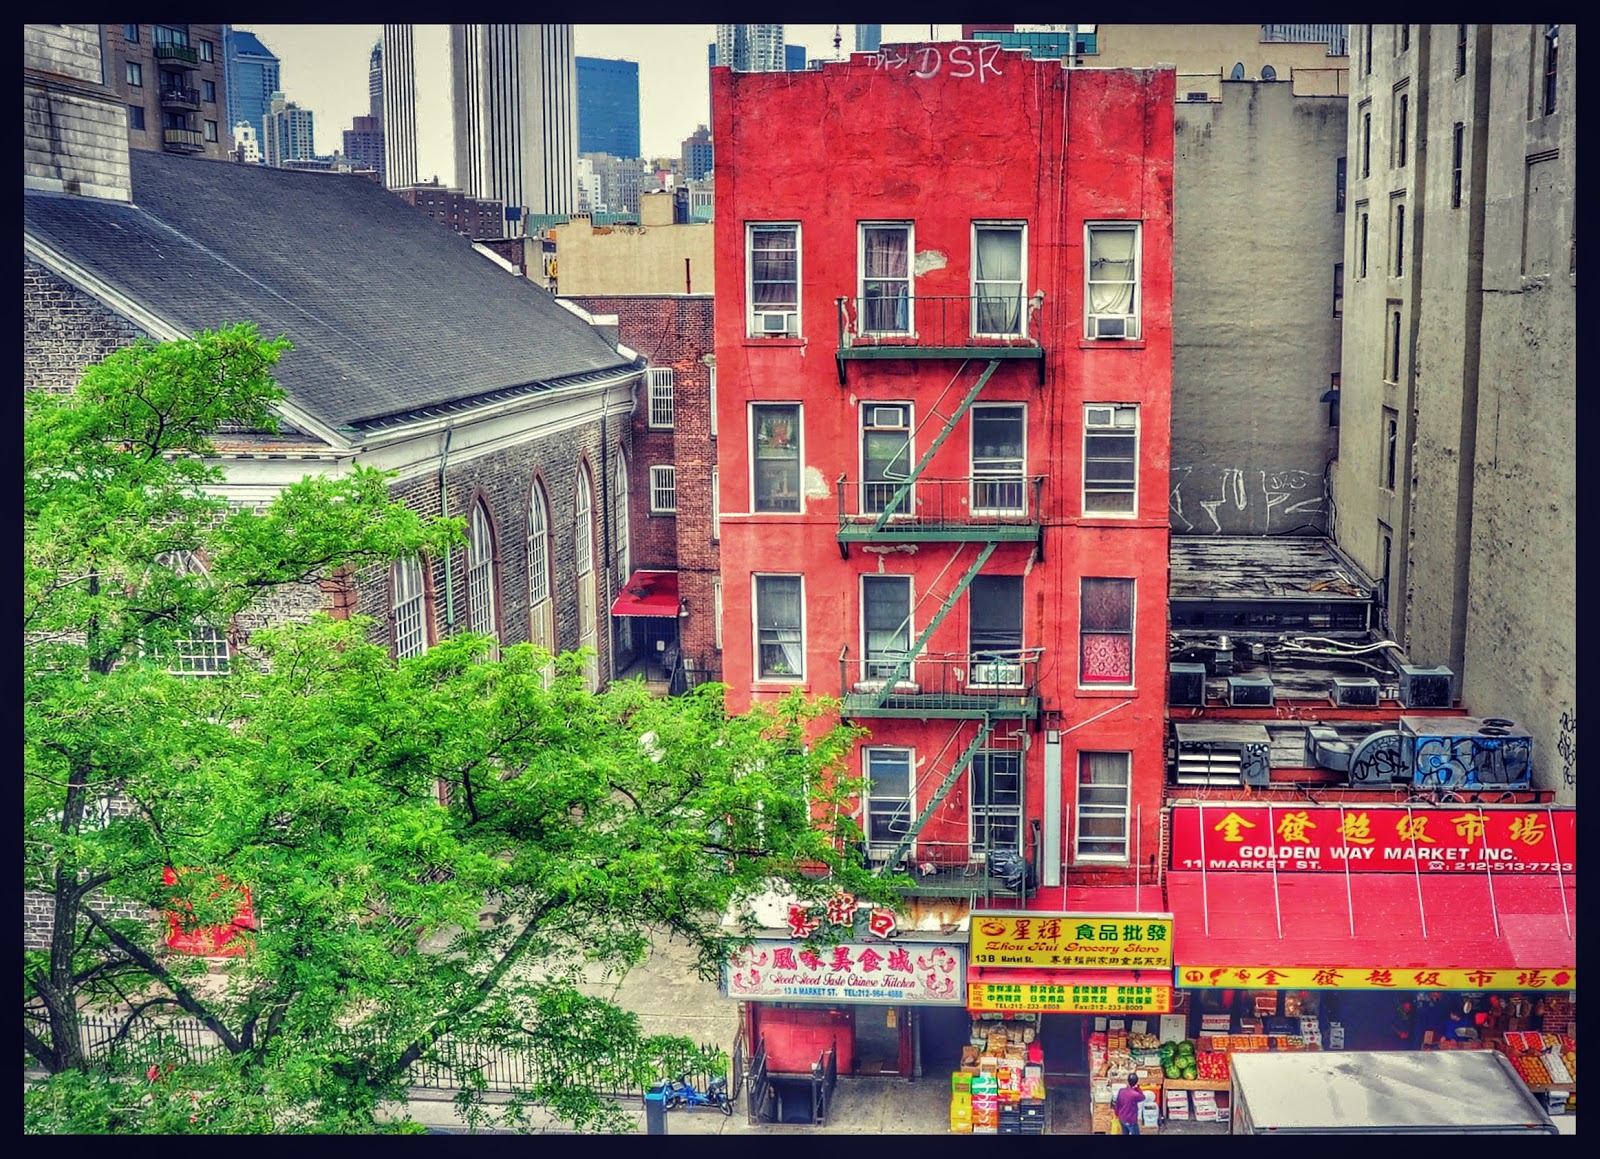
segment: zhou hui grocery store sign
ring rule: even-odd
[[[790,942],[760,941],[731,956],[723,971],[725,993],[736,999],[828,1003],[863,1003],[963,1005],[966,997],[964,947],[957,945],[848,942],[816,949]]]
[[[1418,808],[1388,806],[1294,807],[1220,803],[1206,806],[1174,806],[1171,824],[1171,869],[1178,871],[1376,872],[1535,873],[1575,873],[1575,811],[1543,808],[1481,808],[1473,805]]]
[[[974,912],[971,916],[970,936],[971,960],[975,966],[1019,967],[1169,969],[1172,965],[1172,914],[1108,913],[1104,914],[1052,913]]]
[[[1171,1010],[1172,987],[1168,985],[1098,985],[970,982],[968,988],[968,1009],[974,1012],[1165,1013]]]

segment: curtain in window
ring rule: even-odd
[[[1082,653],[1082,681],[1089,682],[1132,683],[1132,581],[1119,579],[1087,579],[1083,579],[1081,635]]]
[[[1090,314],[1133,314],[1135,271],[1134,267],[1135,231],[1131,229],[1090,229],[1090,240]]]
[[[800,605],[801,583],[799,577],[771,577],[758,580],[758,625],[761,643],[761,675],[799,675],[802,671],[801,609]]]
[[[794,227],[753,229],[751,247],[753,304],[756,310],[797,310],[797,256]]]
[[[976,234],[974,268],[977,296],[976,332],[983,334],[1020,334],[1022,330],[1021,231],[1014,229],[977,229]]]
[[[909,328],[909,231],[905,226],[868,227],[863,230],[863,323],[870,332],[906,332]]]
[[[972,413],[973,508],[979,512],[1021,512],[1025,511],[1024,464],[1024,408],[1018,407],[978,407]]]
[[[910,603],[910,577],[867,577],[863,582],[863,615],[867,664],[863,675],[868,679],[888,679],[910,647],[909,615]]]
[[[1078,856],[1122,859],[1127,857],[1127,820],[1129,777],[1129,756],[1125,753],[1101,753],[1085,752],[1080,754],[1078,802],[1079,807],[1077,847]]]

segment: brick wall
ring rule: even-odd
[[[24,312],[24,383],[27,388],[66,393],[76,388],[85,368],[147,334],[34,262],[25,258],[23,276]]]

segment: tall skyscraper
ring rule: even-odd
[[[855,44],[855,52],[875,52],[881,47],[881,24],[859,24],[854,26]]]
[[[274,167],[286,167],[290,161],[308,161],[315,160],[313,112],[286,100],[283,92],[278,91],[270,94],[270,103],[265,119],[265,133],[263,139],[263,149],[266,165]]]
[[[720,24],[716,26],[717,34],[714,65],[727,65],[736,71],[745,72],[785,71],[786,66],[784,24]]]
[[[471,196],[504,200],[509,221],[525,212],[534,215],[569,214],[576,210],[577,102],[572,26],[527,24],[450,25],[455,153],[457,184]]]
[[[578,149],[579,154],[600,152],[620,157],[640,157],[640,103],[637,62],[622,60],[576,57]]]
[[[384,137],[384,185],[390,189],[402,189],[418,183],[415,73],[412,24],[384,24],[383,28],[378,82],[381,90],[381,120]]]
[[[253,33],[228,26],[223,32],[227,93],[227,111],[229,124],[248,122],[254,128],[257,140],[264,143],[266,138],[265,123],[273,93],[281,89],[280,61]]]
[[[366,116],[355,116],[350,127],[342,132],[342,153],[352,161],[379,174],[384,173],[384,135],[381,121],[377,118]]]
[[[380,39],[374,46],[369,58],[369,75],[368,79],[369,95],[369,117],[381,121],[383,116],[383,46]]]

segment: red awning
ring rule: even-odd
[[[1498,875],[1366,873],[1356,874],[1241,872],[1216,873],[1172,872],[1167,877],[1167,897],[1175,920],[1174,953],[1180,979],[1185,966],[1307,968],[1329,966],[1405,969],[1504,970],[1574,966],[1576,961],[1575,879],[1523,874]]]
[[[619,616],[676,617],[679,613],[678,572],[641,570],[633,573],[629,578],[622,592],[611,605],[611,615]]]

